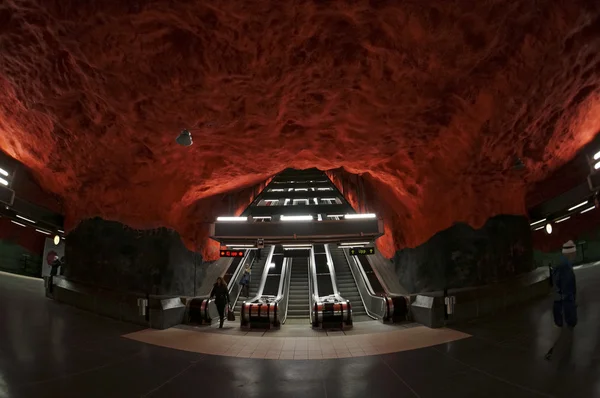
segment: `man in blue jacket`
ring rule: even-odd
[[[554,294],[553,315],[556,326],[563,327],[564,323],[571,329],[575,327],[577,323],[576,288],[576,280],[573,268],[573,264],[576,258],[576,245],[571,239],[563,245],[560,263],[553,271],[552,276],[555,293]]]
[[[553,316],[555,325],[562,329],[559,338],[545,356],[546,360],[551,360],[556,350],[562,358],[567,357],[572,343],[573,334],[572,332],[577,323],[576,286],[576,279],[573,269],[573,265],[576,258],[576,245],[571,239],[562,246],[562,254],[559,265],[553,269],[551,276],[554,290]],[[567,328],[562,327],[566,324]]]

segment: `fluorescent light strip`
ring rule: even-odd
[[[26,225],[13,220],[11,220],[12,223],[22,227],[26,227]]]
[[[546,219],[547,218],[542,219],[538,221],[531,223],[530,226],[534,226],[535,225],[543,222],[547,220]]]
[[[540,226],[542,227],[535,228],[535,232],[536,231],[544,229],[544,226]]]
[[[594,154],[593,159],[596,160],[600,159],[600,152],[598,152]]]
[[[278,199],[266,199],[265,202],[277,202],[280,200]]]
[[[339,244],[340,246],[357,245],[365,245],[371,243],[369,242],[344,242]]]
[[[366,213],[362,214],[347,214],[343,217],[346,219],[369,219],[376,218],[376,215],[372,213]]]
[[[306,247],[310,247],[312,245],[308,244],[286,244],[282,245],[285,248],[301,247],[300,248]]]
[[[290,216],[288,216],[282,215],[280,219],[282,220],[280,221],[312,221],[314,216],[310,215]]]
[[[338,214],[336,215],[327,215],[327,217],[332,217],[330,218],[337,217],[344,217],[344,215],[342,214]]]
[[[245,247],[229,247],[229,246],[227,247],[231,250],[246,250],[249,248]]]
[[[9,184],[9,182],[3,178],[0,177],[0,184],[5,185],[3,186],[8,186]]]
[[[220,216],[222,217],[217,217],[217,221],[234,222],[243,222],[247,221],[247,217],[236,217],[224,216]]]
[[[253,219],[270,219],[273,217],[269,216],[254,216]]]
[[[59,229],[57,230],[59,233],[63,233],[64,235],[64,231]]]
[[[570,216],[566,216],[568,217],[565,217],[555,221],[555,223],[559,223],[567,220],[570,219]]]
[[[595,206],[591,206],[593,207],[590,207],[580,212],[580,214],[582,214],[592,210],[595,209]]]
[[[285,198],[284,205],[285,206],[287,206],[289,204],[290,200],[288,197],[286,200]]]
[[[35,224],[36,222],[32,220],[19,215],[16,215],[16,217],[31,223]]]
[[[52,235],[48,232],[43,230],[37,229],[34,231],[47,235]]]
[[[594,169],[597,170],[600,168],[600,162],[598,162],[594,164]]]
[[[583,206],[587,204],[588,202],[587,200],[574,206],[568,209],[568,211],[571,211],[578,208]]]
[[[287,248],[283,247],[287,250],[307,250],[311,248],[310,246],[306,246],[302,247],[297,247]]]
[[[317,188],[318,191],[330,191],[333,189],[331,188]]]
[[[317,198],[313,198],[313,200],[316,206],[317,204],[318,206],[318,199]]]
[[[5,170],[1,168],[0,169],[0,174],[1,174],[7,177],[9,176],[9,173]]]
[[[232,246],[239,247],[255,247],[255,245],[249,244],[227,244],[224,246],[230,247],[234,247]]]

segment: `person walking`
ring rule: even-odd
[[[219,314],[220,324],[219,328],[222,328],[223,326],[225,314],[225,307],[230,305],[230,299],[228,289],[222,277],[218,277],[211,292],[210,297],[215,299],[215,303]]]
[[[243,275],[240,281],[241,289],[241,293],[243,297],[249,297],[249,286],[251,274],[251,267],[249,266],[247,267],[246,267]]]
[[[559,265],[552,269],[552,283],[554,291],[553,314],[554,324],[561,329],[560,337],[554,345],[546,355],[546,359],[550,360],[555,350],[563,345],[567,345],[572,339],[572,333],[578,321],[576,296],[577,292],[576,285],[576,279],[573,267],[577,254],[576,245],[571,239],[562,246],[562,254]]]

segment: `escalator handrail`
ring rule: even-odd
[[[228,286],[228,290],[231,291],[231,290],[235,284],[236,280],[241,278],[243,275],[242,269],[243,271],[245,267],[241,267],[246,264],[248,257],[249,257],[252,250],[247,250],[246,254],[245,254],[229,282]]]
[[[240,287],[239,283],[244,274],[244,271],[248,262],[253,260],[255,256],[255,252],[252,250],[248,250],[248,253],[244,257],[240,263],[234,274],[234,276],[230,281],[230,286],[228,286],[228,290],[231,296],[233,290],[237,285],[238,290],[234,300],[231,305],[234,309],[236,305],[242,290]]]
[[[281,277],[282,279],[282,286],[280,289],[280,294],[281,298],[278,297],[278,302],[282,303],[279,307],[279,314],[282,314],[281,323],[284,324],[287,319],[287,315],[289,303],[289,296],[290,284],[292,265],[292,261],[289,257],[284,260],[284,272]]]
[[[269,271],[270,267],[269,264],[271,263],[272,259],[275,249],[275,245],[272,245],[266,260],[261,277],[261,281],[258,288],[256,295],[251,299],[247,300],[247,302],[253,302],[258,300],[261,298]]]
[[[325,244],[324,247],[327,260],[327,263],[330,274],[333,289],[334,295],[335,298],[340,301],[348,301],[342,297],[337,286],[336,280],[337,280],[336,272],[335,271],[333,262],[329,249],[328,244]]]
[[[318,293],[317,286],[316,269],[314,257],[314,247],[315,246],[311,245],[310,254],[308,261],[308,271],[309,287],[309,308],[310,322],[312,326],[314,323],[314,316],[313,309],[315,304],[318,300]]]
[[[361,264],[354,256],[350,256],[346,250],[342,249],[344,255],[349,266],[365,309],[368,315],[372,318],[382,320],[385,316],[385,298],[375,294],[364,270]],[[371,306],[367,305],[363,296],[363,294],[368,295],[370,299],[370,302],[378,302],[381,313],[376,312]]]

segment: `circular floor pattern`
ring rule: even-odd
[[[180,327],[163,330],[148,329],[125,335],[126,338],[154,345],[192,352],[233,357],[266,359],[299,360],[314,360],[355,357],[392,353],[422,348],[468,338],[470,335],[447,328],[433,329],[422,326],[399,327],[395,326],[380,328],[378,323],[374,321],[370,327],[379,331],[368,332],[369,327],[359,327],[344,331],[330,332],[314,331],[308,327],[301,327],[308,332],[315,332],[319,335],[305,336],[298,336],[297,327],[283,327],[276,331],[244,331],[236,327],[229,327],[215,331],[210,327]]]

